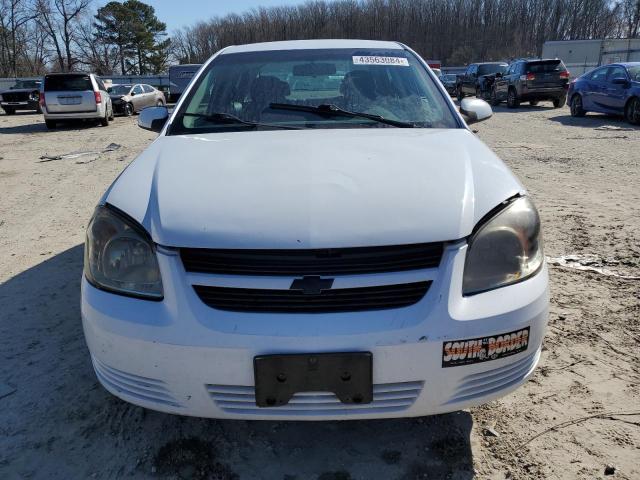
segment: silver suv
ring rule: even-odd
[[[113,120],[113,112],[112,101],[102,80],[94,74],[78,73],[64,73],[62,74],[49,74],[45,76],[43,90],[40,96],[40,100],[46,124],[49,129],[55,128],[59,122],[69,120],[98,120],[102,126],[108,126],[110,120]]]

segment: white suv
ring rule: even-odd
[[[110,120],[113,120],[113,109],[111,99],[102,80],[94,74],[78,73],[45,74],[40,100],[41,106],[47,127],[51,129],[56,127],[59,122],[70,120],[98,120],[102,126],[108,126]]]
[[[138,123],[161,134],[113,183],[101,200],[87,229],[85,271],[82,283],[82,321],[96,374],[106,389],[125,400],[152,409],[179,414],[221,418],[319,420],[419,416],[467,408],[507,394],[530,377],[539,360],[548,313],[548,277],[543,254],[538,213],[525,190],[501,160],[472,133],[439,81],[421,58],[403,44],[374,41],[325,40],[282,42],[229,47],[216,54],[197,74],[169,118],[165,106],[143,109]],[[491,109],[483,100],[464,99],[460,108],[469,122],[490,117]]]

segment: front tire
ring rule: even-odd
[[[625,119],[631,124],[636,125],[640,125],[640,99],[634,96],[627,104],[625,111]]]
[[[583,107],[582,100],[581,96],[578,94],[573,96],[570,104],[570,108],[571,116],[576,117],[584,117],[586,113]]]
[[[134,112],[134,109],[132,104],[130,103],[126,103],[124,106],[124,115],[128,117],[132,116]]]
[[[554,108],[560,108],[566,105],[567,98],[566,95],[562,95],[564,96],[557,98],[553,100],[553,104]]]
[[[539,101],[535,100],[533,101],[531,101],[529,102],[531,106],[537,106],[539,103]]]
[[[462,87],[460,86],[458,86],[457,91],[457,100],[461,102],[465,95],[464,94],[462,91]]]
[[[508,92],[507,101],[507,107],[513,109],[513,108],[517,108],[520,106],[520,102],[518,98],[517,99],[517,94],[515,90],[511,88]]]
[[[15,113],[15,109],[10,107],[4,107],[5,113],[8,115],[14,115]]]
[[[490,102],[493,107],[498,106],[501,102],[498,98],[498,96],[495,88],[496,87],[492,88],[490,96]]]

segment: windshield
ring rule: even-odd
[[[508,70],[508,65],[500,64],[486,64],[478,66],[478,76],[487,75],[497,73],[504,73]]]
[[[115,85],[108,89],[108,93],[116,95],[127,95],[131,89],[133,85]]]
[[[305,128],[392,127],[394,123],[382,123],[379,118],[418,127],[459,128],[454,114],[425,68],[414,55],[403,50],[361,49],[323,49],[319,50],[289,50],[223,54],[216,58],[198,79],[173,121],[169,134],[222,131],[250,128],[252,122],[254,128],[272,125]],[[376,116],[379,120],[340,114],[337,109]],[[231,122],[230,115],[237,118]]]
[[[636,66],[627,67],[627,70],[632,81],[640,81],[640,65]]]
[[[526,71],[530,73],[543,73],[562,72],[567,70],[563,63],[559,60],[548,60],[546,61],[531,62],[527,64]]]

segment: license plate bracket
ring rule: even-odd
[[[344,353],[294,354],[264,355],[254,357],[255,397],[257,406],[266,408],[286,405],[296,392],[332,392],[344,404],[364,404],[371,403],[373,399],[372,364],[372,354],[368,352],[347,352]]]

